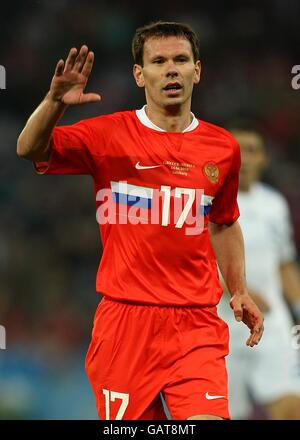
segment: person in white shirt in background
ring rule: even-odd
[[[263,136],[249,125],[239,125],[229,130],[240,144],[242,162],[240,176],[238,200],[241,215],[240,220],[245,242],[246,276],[250,293],[265,317],[265,332],[260,345],[252,350],[242,343],[248,330],[235,321],[226,297],[229,293],[224,285],[223,297],[218,308],[219,316],[228,323],[230,332],[230,354],[227,359],[229,382],[229,397],[231,417],[235,419],[246,419],[251,417],[254,402],[263,407],[267,419],[300,419],[300,347],[293,345],[293,326],[300,323],[300,272],[296,262],[296,249],[293,240],[293,235],[288,204],[284,196],[274,189],[259,180],[268,160]]]

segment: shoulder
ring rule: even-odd
[[[240,147],[237,141],[231,133],[222,127],[216,125],[203,120],[199,120],[199,133],[208,140],[208,143],[213,147],[217,147],[221,148],[223,152],[231,158],[233,166],[239,169],[241,161]]]
[[[84,123],[88,124],[91,128],[98,129],[102,128],[112,129],[118,126],[125,125],[129,123],[134,121],[134,110],[129,110],[127,111],[123,111],[106,114],[91,118],[85,119]]]
[[[202,129],[202,133],[203,132],[207,135],[225,142],[234,149],[239,151],[239,146],[237,141],[231,133],[222,127],[199,119],[199,124]]]

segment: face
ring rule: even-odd
[[[134,75],[136,82],[139,87],[145,87],[146,100],[148,105],[159,107],[179,107],[185,104],[190,106],[193,86],[200,81],[200,61],[194,62],[191,44],[187,39],[179,37],[172,37],[161,38],[153,37],[145,41],[143,59],[144,63],[143,67],[136,64],[134,66]]]
[[[241,152],[241,166],[239,183],[240,189],[248,190],[251,185],[257,181],[260,177],[262,170],[265,168],[267,161],[266,153],[263,141],[261,137],[258,133],[250,131],[233,131],[232,133],[238,142],[240,146]]]

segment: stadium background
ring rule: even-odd
[[[5,326],[7,334],[7,350],[0,350],[0,418],[69,418],[74,419],[95,418],[94,400],[84,370],[84,357],[89,341],[93,316],[99,297],[95,290],[95,275],[101,252],[101,247],[96,220],[92,180],[85,176],[39,176],[34,173],[31,163],[16,158],[16,139],[26,120],[47,92],[56,62],[68,53],[69,48],[86,43],[95,53],[95,64],[87,89],[102,94],[103,102],[69,109],[62,120],[64,124],[100,114],[140,107],[144,104],[143,92],[135,86],[132,75],[131,41],[135,28],[155,19],[178,20],[191,24],[199,34],[201,59],[203,63],[202,81],[195,91],[192,110],[199,117],[224,126],[235,117],[254,117],[266,137],[271,160],[266,179],[282,191],[290,202],[297,246],[300,247],[299,167],[300,163],[300,92],[291,88],[292,66],[300,63],[300,35],[299,31],[300,3],[296,0],[283,1],[275,0],[258,1],[152,2],[146,7],[136,0],[128,1],[38,0],[1,4],[0,27],[0,64],[6,67],[7,89],[0,92],[0,324]]]

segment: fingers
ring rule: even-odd
[[[94,54],[93,52],[89,52],[87,56],[81,72],[84,76],[89,77],[90,74],[93,66],[94,58]]]
[[[65,65],[64,72],[71,71],[81,73],[85,76],[88,77],[91,72],[94,60],[94,53],[88,50],[88,46],[84,45],[80,49],[79,54],[76,48],[72,48],[69,53]]]
[[[233,310],[235,317],[236,321],[243,321],[247,325],[250,330],[251,334],[247,340],[245,344],[251,347],[258,344],[262,336],[264,329],[263,323],[264,321],[263,315],[249,296],[250,295],[234,295],[230,301],[230,305]]]
[[[74,64],[73,70],[77,72],[81,72],[83,66],[86,60],[88,53],[88,47],[85,45],[84,44],[81,48],[77,57]]]
[[[64,72],[72,70],[74,65],[77,53],[77,49],[76,48],[72,48],[69,53],[66,61],[65,66]]]
[[[233,297],[230,301],[230,305],[233,310],[236,321],[240,322],[243,318],[243,309],[241,301],[240,301],[236,298]]]
[[[57,64],[55,70],[55,75],[57,76],[61,76],[63,74],[64,66],[64,62],[61,58]]]
[[[251,334],[246,343],[246,345],[252,347],[255,345],[257,345],[262,337],[264,329],[264,325],[262,323],[258,323],[251,331]]]
[[[236,321],[240,322],[241,320],[242,322],[243,316],[243,311],[242,307],[239,307],[234,309],[234,313]]]
[[[93,93],[89,93],[85,94],[82,94],[80,100],[80,104],[96,102],[99,102],[101,100],[101,96],[99,94]]]

